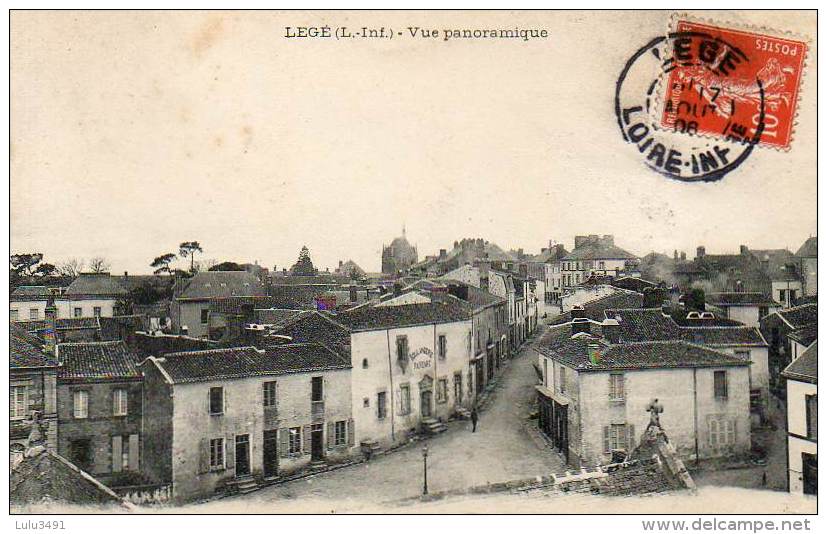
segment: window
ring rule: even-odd
[[[608,453],[614,450],[628,450],[628,437],[629,431],[626,424],[611,424],[611,425],[604,427],[604,452]]]
[[[209,391],[209,405],[210,415],[222,415],[224,412],[224,394],[223,387],[211,387]]]
[[[215,438],[210,440],[210,470],[220,470],[225,468],[225,461],[224,438]]]
[[[131,435],[118,435],[112,436],[112,452],[111,456],[112,466],[112,472],[131,471],[140,471],[139,460],[139,434],[133,434]]]
[[[15,321],[19,320],[19,310],[17,309],[10,309],[10,319],[11,321]]]
[[[334,446],[343,446],[347,443],[347,438],[346,421],[335,421],[334,436]]]
[[[10,391],[10,419],[15,420],[25,419],[27,415],[27,407],[28,401],[27,396],[28,390],[27,386],[11,386]]]
[[[79,419],[88,417],[88,391],[84,390],[78,390],[73,392],[73,417]]]
[[[113,391],[113,416],[126,416],[128,412],[128,394],[127,390],[122,388],[118,388]]]
[[[200,314],[200,320],[201,324],[208,324],[209,318],[209,309],[201,309]]]
[[[408,347],[408,340],[406,336],[397,336],[396,340],[397,358],[398,361],[401,362],[407,361],[409,352]]]
[[[384,419],[387,414],[387,405],[386,407],[387,397],[386,392],[382,391],[377,394],[377,415],[378,419]]]
[[[610,382],[609,384],[610,388],[609,396],[611,400],[621,400],[621,401],[625,399],[624,379],[624,375],[620,373],[612,373],[609,378]]]
[[[271,408],[276,406],[276,381],[269,381],[262,384],[263,396],[263,406],[266,407]]]
[[[605,270],[605,261],[599,261],[599,269],[601,270]]]
[[[96,307],[93,307],[93,313],[94,317],[100,317],[102,308],[98,306],[94,306]]]
[[[311,402],[321,402],[324,400],[323,381],[323,377],[311,377]]]
[[[561,366],[560,365],[558,375],[559,378],[558,383],[558,392],[565,395],[566,389],[566,368]]]
[[[447,338],[444,334],[438,336],[438,355],[440,359],[445,359],[447,355]]]
[[[727,375],[726,371],[714,371],[714,395],[716,399],[726,399],[728,395],[727,386]]]
[[[711,419],[709,422],[709,440],[710,446],[715,447],[734,445],[735,441],[735,422],[730,420],[718,419]]]
[[[75,307],[73,310],[73,315],[75,318],[79,318],[82,317],[82,308],[80,307]]]
[[[806,427],[807,437],[813,439],[817,439],[817,395],[805,395],[806,415]]]
[[[454,374],[454,391],[455,405],[461,405],[463,396],[462,373],[458,372]]]
[[[289,454],[301,454],[301,427],[293,427],[289,429],[289,433],[288,450]]]
[[[367,407],[366,408],[370,406],[370,400],[368,397],[364,397],[363,400],[363,407]]]
[[[406,415],[410,414],[411,410],[411,406],[410,387],[408,384],[401,384],[400,387],[400,415]]]
[[[40,319],[39,318],[39,309],[37,308],[30,308],[29,311],[29,319],[34,320]]]
[[[447,378],[440,378],[437,383],[436,397],[437,403],[443,403],[447,402],[448,398],[448,392],[447,385],[448,387],[448,382]]]
[[[362,364],[362,368],[365,369],[367,369],[369,366],[368,360],[367,358],[363,358]]]

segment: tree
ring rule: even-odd
[[[76,258],[72,258],[57,264],[56,269],[59,275],[73,278],[78,276],[84,270],[84,264],[83,260]]]
[[[111,265],[105,258],[100,256],[96,256],[89,260],[89,268],[91,272],[96,273],[102,273],[109,272]]]
[[[191,257],[191,265],[190,272],[195,273],[195,253],[203,253],[203,250],[199,242],[195,241],[190,241],[188,242],[184,242],[179,245],[179,254],[183,257]]]
[[[242,266],[237,263],[230,261],[226,261],[224,262],[218,263],[212,266],[207,270],[211,271],[245,271],[246,269]]]
[[[43,279],[54,275],[56,271],[56,267],[49,263],[42,262],[43,257],[43,253],[24,253],[10,255],[10,286],[14,287],[32,280],[33,279]]]
[[[695,287],[690,289],[683,297],[685,306],[687,311],[705,311],[705,294],[703,289]]]
[[[178,257],[173,253],[166,253],[155,258],[150,265],[151,267],[155,268],[154,274],[158,275],[167,272],[165,273],[171,274],[170,263]]]
[[[309,255],[309,250],[307,246],[303,246],[297,261],[291,268],[291,274],[299,276],[311,276],[316,274],[315,268]]]

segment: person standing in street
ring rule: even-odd
[[[472,409],[470,416],[472,424],[472,433],[476,432],[476,428],[478,420],[478,413],[475,405]]]

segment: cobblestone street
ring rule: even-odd
[[[424,442],[415,443],[369,462],[273,486],[242,497],[227,499],[220,502],[245,502],[258,509],[266,503],[308,497],[340,502],[349,500],[376,503],[396,500],[421,494],[423,475],[422,444],[428,444],[428,475],[429,491],[434,492],[559,472],[563,469],[563,463],[553,452],[540,450],[524,427],[534,393],[536,377],[532,364],[534,353],[528,343],[508,364],[486,409],[481,413],[476,434],[471,432],[469,421],[450,422],[448,431]]]

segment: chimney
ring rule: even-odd
[[[341,260],[339,260],[338,263],[339,268],[341,268],[343,265],[343,261]]]
[[[610,343],[615,344],[620,343],[620,326],[619,322],[615,319],[610,319],[606,318],[602,323],[602,331],[603,335]]]
[[[128,271],[124,271],[124,278],[127,279],[128,277]]]
[[[54,304],[54,302],[50,300],[45,309],[46,329],[44,333],[45,349],[49,354],[56,355],[57,335],[57,330],[56,326],[57,316],[57,309]]]
[[[679,258],[679,254],[677,250],[675,249],[674,251],[673,257],[676,262]]]
[[[680,260],[682,261],[686,261],[686,252],[681,252],[680,255]]]
[[[696,259],[699,258],[703,258],[705,255],[705,247],[703,246],[698,246],[696,250]]]
[[[577,319],[573,319],[571,323],[571,335],[573,336],[579,333],[591,334],[591,325],[589,320],[585,318],[579,318]]]
[[[586,318],[586,313],[583,307],[578,305],[573,307],[570,312],[572,319],[585,318]]]
[[[447,250],[443,248],[439,250],[439,259],[442,260],[446,258],[447,256]]]
[[[743,255],[747,255],[749,252],[749,250],[747,246],[745,245],[740,245],[740,254]]]

